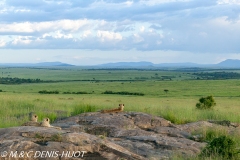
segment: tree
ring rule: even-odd
[[[168,89],[164,89],[164,92],[167,94],[169,90]]]
[[[199,103],[196,104],[196,107],[199,109],[208,109],[213,108],[216,104],[215,100],[214,100],[213,96],[206,96],[208,97],[203,97],[199,99]]]

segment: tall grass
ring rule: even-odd
[[[96,106],[87,104],[81,104],[74,106],[73,111],[71,113],[72,116],[77,115],[82,113],[91,112],[95,112],[96,110]]]
[[[142,112],[155,115],[160,116],[176,124],[182,124],[202,120],[228,120],[232,122],[240,122],[240,118],[237,113],[238,113],[238,106],[232,106],[231,109],[226,108],[220,105],[215,107],[215,109],[211,110],[199,110],[195,108],[194,103],[194,99],[189,99],[166,97],[167,98],[162,98],[130,96],[108,95],[44,95],[21,93],[3,93],[5,94],[0,93],[0,110],[1,108],[0,117],[1,122],[0,127],[2,128],[4,127],[17,126],[28,120],[28,114],[31,112],[37,113],[39,116],[39,121],[48,116],[53,123],[57,118],[66,117],[86,112],[93,112],[99,110],[105,109],[116,108],[120,102],[125,104],[124,111],[131,111]],[[220,100],[226,103],[224,99]]]
[[[0,120],[5,123],[0,123],[0,127],[15,126],[20,124],[24,121],[28,120],[28,112],[34,112],[40,115],[39,118],[40,120],[45,117],[50,117],[52,122],[59,117],[60,113],[62,113],[61,117],[66,117],[72,114],[77,114],[89,111],[94,111],[109,108],[116,108],[120,102],[125,104],[125,111],[135,111],[148,113],[163,117],[176,124],[181,124],[201,120],[229,120],[233,122],[240,122],[240,118],[238,115],[240,101],[239,96],[239,88],[240,90],[239,80],[190,80],[192,75],[181,72],[169,71],[149,71],[127,70],[89,70],[78,70],[81,68],[59,68],[55,70],[47,68],[38,69],[14,68],[0,69],[4,72],[9,72],[10,77],[27,78],[39,78],[43,80],[67,80],[66,82],[52,83],[47,83],[12,85],[0,85],[0,99]],[[194,108],[200,97],[209,95],[213,95],[217,104],[213,110],[201,111]],[[114,92],[120,92],[124,91],[132,93],[143,93],[145,96],[123,95],[106,95],[100,94],[106,90],[110,90]],[[59,95],[44,95],[37,93],[42,90],[59,90]],[[177,76],[172,81],[168,80],[158,80],[150,78],[157,76]],[[63,94],[63,92],[80,92],[93,93],[88,95]],[[132,81],[137,77],[149,77],[143,81]],[[124,83],[115,81],[113,80],[123,80]],[[76,80],[92,80],[90,81],[74,81]],[[167,89],[167,94],[163,91]],[[83,104],[87,105],[85,107],[81,106]]]
[[[9,94],[4,93],[4,95],[1,95],[0,102],[0,111],[1,109],[0,116],[0,128],[4,128],[8,127],[19,126],[25,122],[29,121],[29,113],[33,112],[38,115],[38,121],[42,121],[46,117],[50,118],[50,122],[53,123],[56,119],[61,118],[65,118],[74,115],[80,114],[86,112],[93,112],[103,107],[89,104],[84,104],[81,100],[67,97],[67,94],[63,99],[61,96],[57,97],[53,95],[42,95],[40,96],[36,94],[35,95],[23,94]]]

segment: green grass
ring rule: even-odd
[[[5,77],[31,78],[34,79],[39,78],[42,80],[51,80],[55,81],[62,80],[66,82],[48,83],[31,83],[15,85],[6,85],[0,84],[0,90],[4,91],[0,93],[1,115],[0,119],[5,122],[0,127],[16,126],[27,120],[27,116],[29,112],[35,112],[40,115],[40,119],[47,115],[53,121],[59,116],[59,112],[63,112],[61,116],[70,116],[72,112],[78,113],[87,112],[82,109],[76,109],[76,106],[87,105],[94,107],[93,111],[109,108],[116,108],[119,103],[125,103],[125,111],[135,111],[144,112],[164,117],[174,123],[179,124],[195,121],[211,119],[222,120],[229,120],[235,122],[240,122],[238,114],[240,101],[240,80],[195,80],[192,74],[183,71],[137,70],[85,70],[79,67],[57,67],[55,68],[42,68],[38,69],[22,68],[0,68],[0,73]],[[217,104],[213,110],[206,110],[200,111],[194,108],[199,99],[209,95],[213,95]],[[101,94],[107,90],[118,92],[143,93],[145,96],[123,95],[107,95]],[[59,91],[59,94],[47,95],[37,93],[42,90]],[[176,76],[171,80],[161,80],[155,78],[164,76]],[[92,94],[62,94],[65,92],[84,92]],[[90,81],[72,81],[74,80],[92,80]],[[119,81],[110,81],[112,80],[121,80]],[[170,91],[164,92],[165,89]]]
[[[229,120],[233,122],[240,122],[240,119],[238,115],[239,107],[238,108],[239,98],[231,98],[230,102],[228,98],[216,98],[217,106],[212,110],[199,110],[195,108],[195,104],[198,100],[198,98],[192,97],[187,98],[187,97],[178,98],[174,97],[162,97],[132,96],[110,95],[94,94],[88,95],[74,95],[72,94],[68,95],[64,94],[52,95],[44,95],[36,93],[12,93],[4,92],[0,94],[0,100],[2,112],[0,114],[1,122],[5,122],[0,127],[18,126],[19,125],[28,119],[28,112],[34,112],[40,115],[39,119],[50,117],[51,122],[59,116],[70,116],[74,112],[75,114],[90,111],[95,111],[103,109],[116,108],[119,103],[125,103],[125,111],[139,111],[164,117],[174,123],[179,124],[201,120],[215,119],[216,120]],[[62,111],[64,115],[58,115],[55,113]],[[94,109],[83,108],[91,105]],[[224,106],[228,103],[227,107]]]
[[[72,113],[71,114],[72,116],[77,115],[82,113],[91,112],[95,112],[96,110],[96,106],[91,105],[79,104],[81,105],[76,105],[74,108]]]
[[[63,80],[141,80],[141,79],[145,80],[150,79],[150,80],[159,79],[159,77],[164,76],[174,76],[177,77],[173,79],[188,79],[192,77],[191,75],[184,73],[176,71],[166,72],[167,71],[155,70],[147,70],[149,71],[141,70],[110,70],[112,69],[104,70],[87,70],[86,68],[80,67],[50,67],[28,68],[10,68],[2,67],[0,70],[2,74],[1,76],[4,77],[10,77],[27,78],[34,79],[38,78],[42,80],[58,80],[56,81]]]

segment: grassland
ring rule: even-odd
[[[135,70],[105,69],[97,70],[78,67],[56,67],[54,68],[0,68],[1,77],[32,79],[41,79],[42,83],[0,84],[0,108],[1,110],[0,115],[1,127],[6,127],[17,126],[28,120],[28,112],[35,112],[39,115],[40,119],[47,116],[53,120],[60,117],[64,117],[72,115],[77,107],[86,107],[88,104],[97,110],[116,107],[120,103],[124,103],[126,111],[139,111],[162,116],[177,124],[200,120],[212,119],[223,120],[229,120],[235,122],[240,122],[238,114],[240,106],[240,81],[237,79],[227,79],[215,80],[214,77],[206,79],[196,77],[194,73],[219,72],[224,72],[221,70],[147,70],[142,69]],[[196,110],[195,105],[200,97],[209,95],[213,95],[216,101],[217,105],[213,110],[202,111]],[[101,94],[105,91],[121,92],[123,91],[130,92],[143,93],[145,96],[129,95],[117,95]],[[38,94],[40,90],[59,91],[59,94]],[[90,94],[62,94],[65,92],[86,92]],[[225,70],[226,74],[229,72],[239,73],[239,70]],[[169,92],[165,92],[166,88]]]

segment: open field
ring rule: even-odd
[[[40,119],[47,116],[54,120],[60,116],[64,117],[72,115],[75,108],[88,105],[93,106],[98,110],[117,107],[119,103],[124,103],[126,111],[138,111],[145,112],[165,117],[175,123],[184,123],[192,121],[211,119],[224,120],[229,120],[235,122],[240,122],[238,114],[240,106],[240,82],[237,78],[231,79],[213,80],[214,78],[206,80],[201,77],[201,80],[197,80],[195,73],[213,73],[226,72],[226,75],[231,72],[238,73],[238,70],[192,70],[137,70],[115,70],[111,69],[105,70],[89,70],[78,67],[58,68],[0,68],[1,77],[29,79],[39,79],[43,81],[36,83],[14,83],[7,79],[12,83],[6,84],[0,84],[0,101],[1,105],[0,120],[1,122],[0,127],[7,127],[19,125],[27,120],[29,112],[35,112],[39,114]],[[213,110],[203,111],[196,110],[195,105],[202,96],[207,96],[212,94],[216,101],[217,105]],[[101,94],[106,91],[136,93],[143,93],[144,96],[133,95]],[[58,94],[39,94],[38,92],[43,90],[50,91],[58,91]],[[79,94],[83,92],[89,94]],[[169,91],[165,92],[166,88]]]

